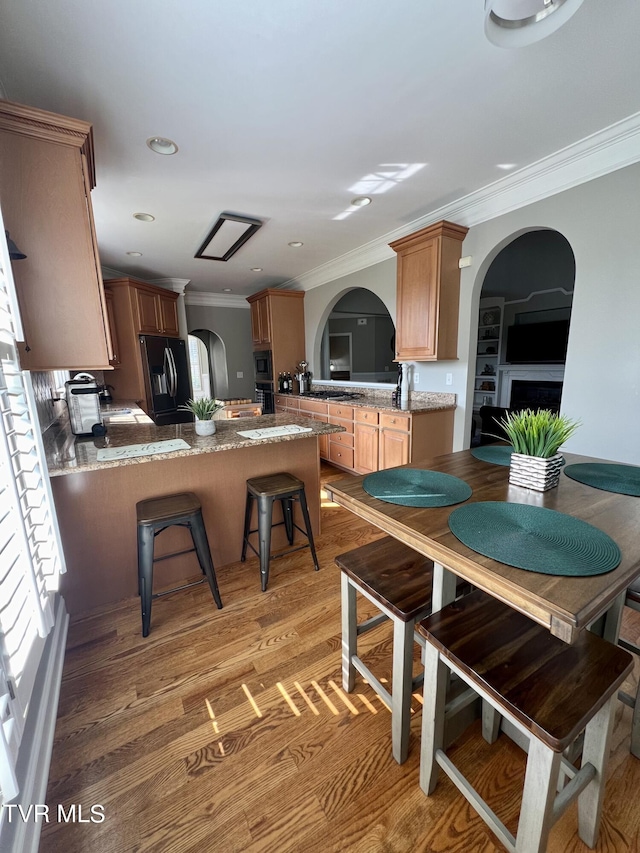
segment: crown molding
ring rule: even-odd
[[[294,288],[308,290],[394,257],[395,253],[388,244],[436,222],[445,219],[467,227],[471,227],[544,199],[640,161],[640,111],[497,181],[432,211],[420,218],[280,285],[284,289]]]
[[[150,280],[151,284],[171,290],[180,294],[184,294],[187,286],[191,280],[189,279],[167,278],[158,279]]]
[[[238,308],[249,310],[250,306],[244,297],[236,295],[200,292],[185,292],[185,305],[190,306],[213,307]]]

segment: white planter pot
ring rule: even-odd
[[[208,436],[213,435],[216,431],[216,422],[212,419],[204,420],[200,420],[196,418],[195,425],[195,431],[197,435],[204,436]]]
[[[522,486],[538,491],[544,492],[558,485],[561,472],[564,462],[563,456],[559,453],[547,459],[514,453],[511,457],[509,479],[510,484]]]

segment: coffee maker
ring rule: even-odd
[[[65,382],[66,399],[72,433],[79,436],[103,434],[104,429],[102,416],[99,403],[99,388],[94,377],[88,373],[79,373],[69,381]]]

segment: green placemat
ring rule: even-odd
[[[513,449],[511,445],[486,445],[473,448],[471,452],[476,459],[490,463],[505,466],[509,466]]]
[[[640,467],[609,463],[579,463],[566,466],[563,472],[569,477],[582,483],[602,490],[634,496],[640,496]]]
[[[468,499],[472,493],[471,487],[463,480],[441,472],[419,469],[399,468],[377,472],[366,477],[363,482],[363,488],[369,494],[383,501],[404,506],[423,507],[440,507],[459,503]]]
[[[546,574],[569,576],[585,576],[605,573],[615,568],[621,560],[621,553],[616,543],[604,532],[581,520],[546,508],[515,503],[493,502],[477,502],[455,510],[449,516],[449,529],[462,542],[476,552],[514,567]]]

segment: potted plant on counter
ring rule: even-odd
[[[558,450],[574,433],[581,423],[564,416],[547,410],[536,410],[526,409],[515,413],[508,412],[504,418],[496,421],[504,430],[513,448],[513,452],[511,456],[509,482],[539,491],[546,491],[558,485],[564,459]]]
[[[190,398],[186,404],[180,406],[177,408],[193,413],[195,417],[195,431],[197,435],[206,436],[214,434],[216,430],[216,425],[213,416],[224,404],[219,401],[209,397],[204,397],[196,400]]]

